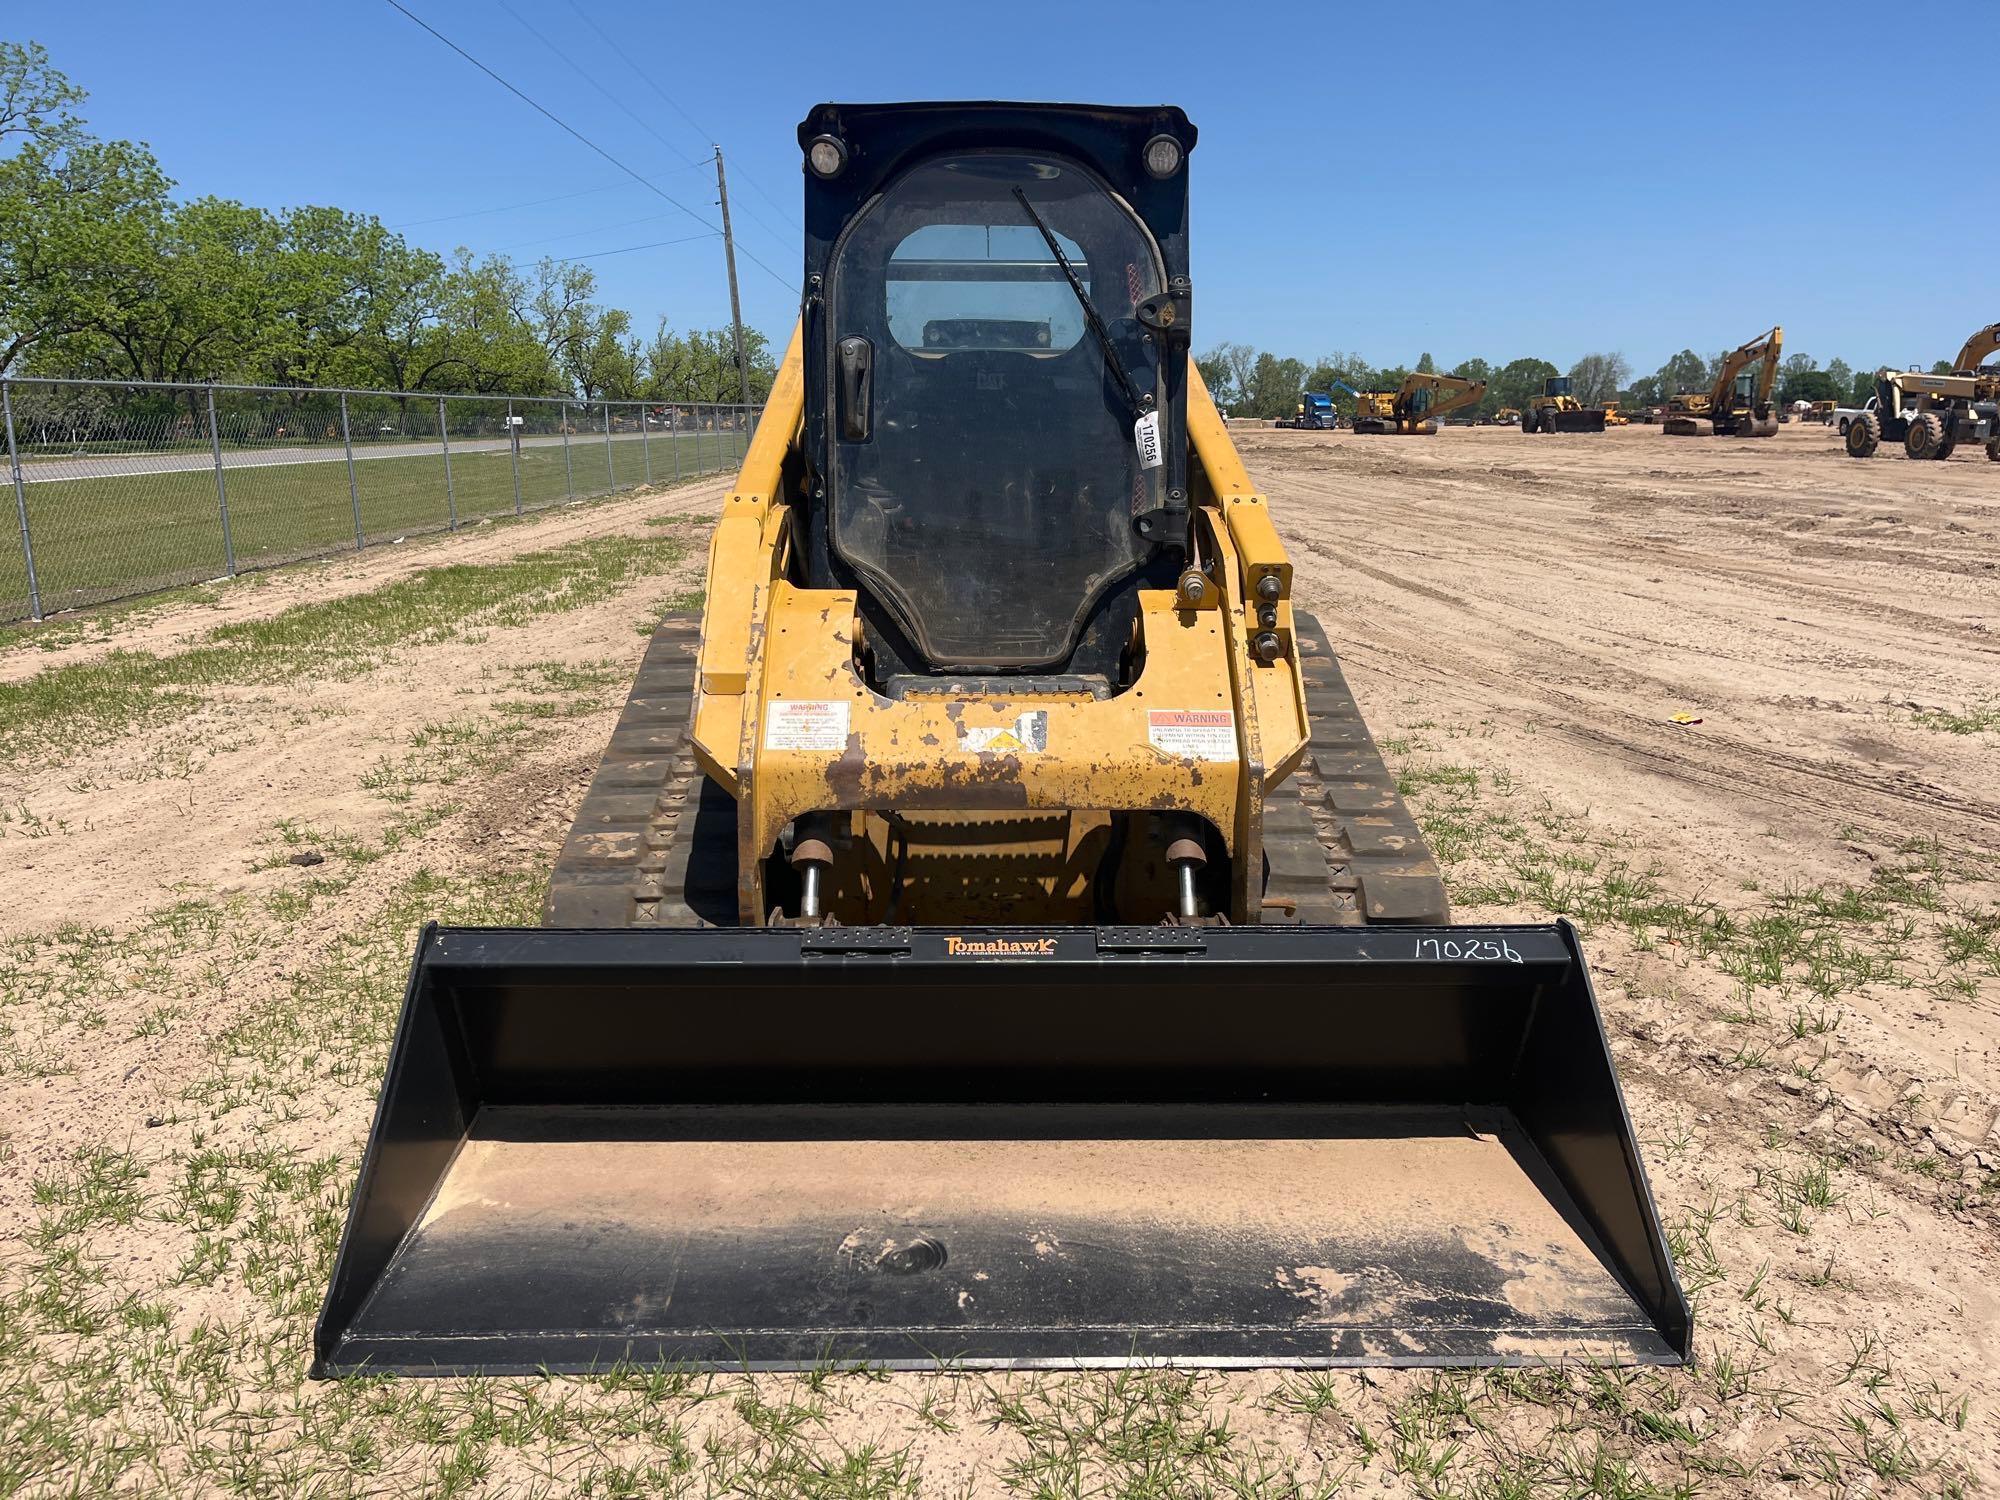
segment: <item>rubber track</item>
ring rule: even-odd
[[[735,924],[735,805],[728,793],[700,772],[689,738],[701,622],[697,613],[670,614],[654,633],[610,742],[555,865],[544,906],[543,925],[559,927],[700,926]]]
[[[1309,924],[1442,923],[1449,921],[1449,903],[1438,866],[1370,735],[1317,618],[1297,612],[1294,631],[1305,682],[1311,741],[1298,770],[1267,794],[1264,817],[1267,921],[1283,917],[1268,907],[1275,901],[1296,903],[1296,921]]]
[[[734,799],[700,772],[688,741],[700,618],[684,613],[668,617],[655,633],[610,743],[554,868],[544,908],[544,925],[561,927],[704,926],[736,923]],[[1448,921],[1448,905],[1438,868],[1376,748],[1316,618],[1300,613],[1294,626],[1306,679],[1311,741],[1301,765],[1265,801],[1266,919],[1330,925]]]

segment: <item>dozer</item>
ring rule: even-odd
[[[1447,375],[1410,373],[1398,390],[1355,392],[1356,406],[1352,429],[1359,434],[1434,435],[1438,429],[1438,419],[1454,411],[1477,405],[1484,395],[1487,383]]]
[[[1724,356],[1709,391],[1677,394],[1670,399],[1662,420],[1663,434],[1675,436],[1702,436],[1719,435],[1767,437],[1777,434],[1779,424],[1772,399],[1782,349],[1782,327],[1775,328]],[[1751,372],[1749,367],[1762,361],[1758,370]]]
[[[1595,433],[1605,431],[1607,416],[1606,409],[1587,407],[1573,394],[1573,382],[1569,376],[1545,378],[1542,394],[1530,398],[1521,418],[1521,430],[1525,433]]]
[[[802,314],[712,539],[703,612],[662,623],[551,878],[542,928],[424,930],[315,1341],[317,1374],[566,1371],[668,1362],[767,1370],[825,1365],[1502,1364],[1570,1356],[1670,1364],[1688,1355],[1690,1327],[1572,927],[1451,925],[1439,871],[1362,721],[1322,624],[1295,606],[1293,564],[1192,363],[1187,171],[1197,132],[1178,109],[974,104],[819,105],[802,124],[805,244]]]

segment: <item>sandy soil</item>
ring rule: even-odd
[[[1754,919],[1784,891],[1860,888],[1922,843],[1943,861],[1946,912],[1990,911],[2000,844],[2000,735],[1942,732],[1927,715],[2000,700],[2000,467],[1965,454],[1946,464],[1847,460],[1824,429],[1790,427],[1768,442],[1672,439],[1639,426],[1591,438],[1454,428],[1432,439],[1238,431],[1294,556],[1299,601],[1319,612],[1373,728],[1397,764],[1465,766],[1526,819],[1560,824],[1574,844],[1649,871],[1665,897]],[[1788,1036],[1781,1019],[1802,997],[1788,981],[1756,989],[1744,1023],[1745,982],[1713,958],[1612,921],[1589,937],[1600,997],[1662,1212],[1718,1271],[1697,1305],[1703,1366],[1663,1388],[1722,1470],[1701,1472],[1705,1493],[1858,1493],[2000,1484],[1993,1373],[1999,1366],[2000,981],[1973,965],[1957,991],[1908,981],[1954,962],[1928,925],[1905,942],[1907,973],[1843,987],[1834,1027]],[[201,751],[165,780],[116,774],[159,757],[158,735],[91,747],[88,784],[75,762],[0,770],[0,798],[64,829],[32,840],[0,836],[1,937],[45,937],[80,916],[126,934],[173,900],[250,898],[225,983],[197,979],[214,954],[172,955],[96,999],[111,1025],[0,1011],[61,1067],[0,1074],[0,1240],[35,1222],[29,1179],[90,1140],[135,1141],[158,1158],[263,1131],[356,1160],[371,1098],[367,1081],[322,1078],[274,1123],[193,1114],[177,1089],[231,1025],[382,916],[386,889],[420,870],[532,873],[550,860],[623,698],[615,683],[553,733],[524,739],[504,769],[299,928],[254,905],[314,877],[269,858],[281,820],[376,840],[406,811],[360,785],[361,772],[439,714],[498,715],[510,667],[549,661],[629,670],[644,647],[633,621],[699,576],[699,546],[689,566],[621,598],[463,641],[412,647],[363,679],[224,703],[178,732]],[[480,561],[583,536],[642,532],[651,516],[713,512],[725,485],[707,483],[279,574],[201,606],[151,612],[105,634],[0,652],[0,681],[122,648],[167,653],[222,622],[377,586],[436,561]],[[977,1416],[965,1378],[898,1377],[850,1390],[826,1432],[906,1446],[928,1493],[1004,1493],[998,1471],[1022,1452],[1021,1425]],[[1276,1374],[1202,1377],[1199,1398],[1244,1440],[1324,1477],[1360,1473],[1369,1493],[1429,1492],[1288,1403]],[[1815,1479],[1808,1449],[1854,1450],[1843,1413],[1852,1402],[1896,1400],[1925,1381],[1968,1403],[1963,1424],[1908,1414],[1891,1426],[1927,1467],[1901,1480],[1860,1454],[1834,1479]],[[1541,918],[1544,912],[1490,890],[1505,856],[1487,848],[1452,869],[1462,917]],[[1338,1376],[1344,1411],[1380,1425],[1428,1376]],[[203,1009],[161,1035],[138,1025],[167,985],[200,983]],[[1831,1160],[1835,1184],[1799,1229],[1785,1174]],[[143,1223],[117,1239],[139,1281],[164,1254]],[[554,1460],[513,1448],[488,1476],[491,1494]],[[966,1405],[949,1431],[911,1415],[944,1387]],[[1765,1371],[1735,1395],[1717,1385],[1718,1354]],[[1863,1341],[1886,1362],[1877,1381],[1852,1374]],[[1503,1404],[1495,1431],[1547,1435]],[[1678,1459],[1646,1449],[1641,1466],[1671,1474]],[[703,1407],[697,1435],[728,1420]],[[1745,1066],[1746,1037],[1769,1057]]]

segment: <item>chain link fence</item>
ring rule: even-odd
[[[19,378],[0,380],[7,457],[19,535],[0,544],[0,622],[22,619],[360,548],[739,466],[759,415],[756,407],[699,403],[583,402],[542,397],[448,395],[344,389],[149,384]]]

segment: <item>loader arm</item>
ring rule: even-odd
[[[1996,322],[1974,333],[1965,343],[1959,352],[1953,366],[1954,372],[1968,374],[1977,373],[1985,360],[2000,350],[2000,322]]]
[[[1488,383],[1447,375],[1413,373],[1407,377],[1397,399],[1398,416],[1412,419],[1420,417],[1433,420],[1478,403],[1485,394]],[[1416,409],[1416,397],[1427,393],[1432,398],[1420,413]]]

